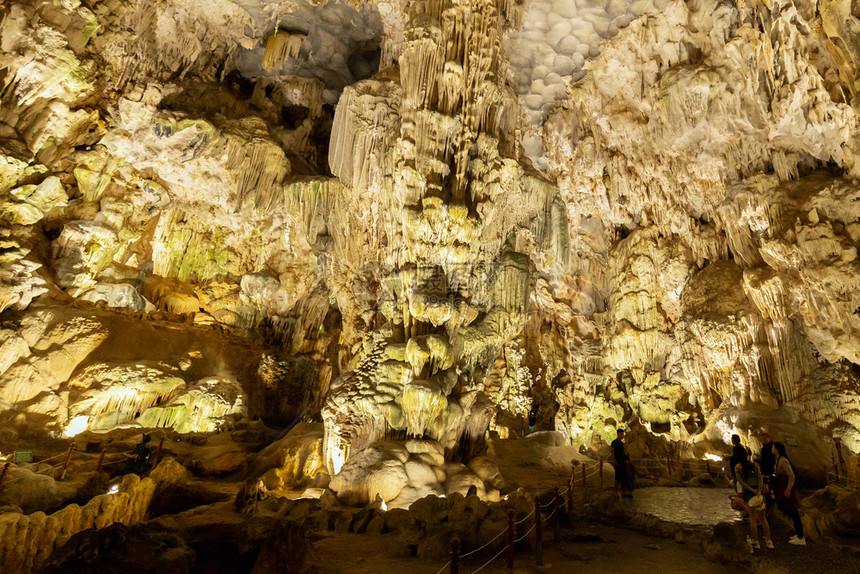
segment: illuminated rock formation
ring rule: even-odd
[[[0,564],[12,571],[30,571],[38,568],[51,554],[55,548],[59,548],[75,534],[88,529],[101,529],[116,523],[128,525],[143,521],[157,486],[180,478],[174,474],[178,465],[170,458],[153,471],[152,476],[143,479],[133,474],[127,475],[107,493],[96,496],[84,505],[71,504],[49,515],[39,512],[27,515],[16,512],[4,512],[0,517]]]
[[[277,427],[322,420],[323,430],[262,481],[269,491],[309,483],[290,476],[299,462],[352,503],[382,498],[404,506],[423,494],[456,492],[471,484],[489,497],[498,487],[467,464],[483,452],[488,430],[508,438],[526,433],[530,412],[540,429],[555,428],[572,446],[599,447],[618,427],[638,424],[684,451],[762,428],[792,428],[814,443],[838,433],[852,450],[860,450],[860,212],[855,32],[858,15],[847,1],[780,0],[734,4],[707,0],[540,0],[259,2],[142,0],[85,4],[71,0],[12,0],[0,19],[0,423],[8,429],[70,435],[128,425],[208,433],[248,416]]]

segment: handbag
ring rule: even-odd
[[[765,510],[766,506],[765,501],[762,495],[754,495],[748,502],[749,507],[757,511]]]

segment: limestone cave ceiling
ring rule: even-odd
[[[0,13],[0,426],[71,434],[128,425],[208,432],[245,415],[284,427],[301,418],[324,421],[323,452],[328,473],[348,476],[350,461],[369,457],[377,440],[415,436],[436,440],[447,455],[476,452],[486,431],[519,432],[530,410],[577,445],[608,437],[617,425],[640,427],[689,448],[760,426],[811,438],[837,433],[856,452],[860,446],[860,206],[857,106],[860,8],[847,0],[718,2],[705,0],[425,0],[421,1],[6,0]]]

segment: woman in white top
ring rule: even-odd
[[[802,546],[806,544],[804,534],[802,522],[798,511],[799,499],[795,476],[792,466],[786,455],[784,443],[774,442],[772,449],[776,459],[775,466],[777,507],[792,520],[795,528],[795,535],[789,539],[789,543]]]

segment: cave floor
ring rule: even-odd
[[[544,567],[537,567],[534,562],[534,549],[521,549],[515,558],[514,571],[520,573],[542,572],[627,573],[657,572],[718,573],[738,572],[738,566],[711,563],[705,560],[697,549],[663,539],[648,536],[635,531],[603,525],[591,525],[571,532],[564,532],[558,545],[549,541],[544,550]],[[398,555],[390,550],[394,547],[390,534],[328,534],[315,543],[322,570],[330,573],[357,574],[389,572],[394,573],[435,574],[445,562],[429,564],[414,557]],[[461,562],[460,571],[465,574],[473,573],[494,555],[485,551],[479,554],[479,559],[467,558]],[[482,573],[506,573],[504,554],[483,569]],[[449,572],[447,566],[442,573]]]
[[[562,533],[562,539],[557,545],[550,540],[544,550],[544,567],[535,566],[533,548],[518,549],[514,567],[515,574],[557,572],[638,574],[642,573],[667,574],[678,572],[710,574],[752,572],[814,574],[827,572],[860,573],[860,563],[831,540],[812,541],[805,547],[790,546],[784,539],[775,538],[775,550],[761,550],[746,564],[720,564],[706,560],[697,546],[688,546],[669,539],[653,537],[633,530],[602,524],[593,524]],[[394,542],[395,534],[324,533],[315,545],[321,571],[333,574],[407,573],[424,574],[448,573],[448,567],[443,568],[444,560],[431,563],[393,551],[400,546]],[[494,555],[485,551],[477,559],[469,558],[461,561],[460,573],[472,574]],[[490,574],[507,574],[503,555],[479,571]]]

